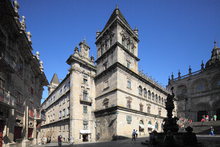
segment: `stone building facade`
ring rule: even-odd
[[[170,80],[169,81],[168,87],[174,87],[175,93],[177,100],[177,111],[178,117],[181,117],[191,119],[194,121],[201,121],[203,115],[209,115],[211,119],[212,116],[217,114],[217,118],[220,119],[220,48],[217,47],[216,42],[214,42],[214,47],[212,51],[211,57],[204,66],[203,62],[201,65],[201,69],[197,71],[193,72],[191,68],[189,66],[189,73],[186,75],[181,76],[180,72],[178,73],[178,77],[176,78],[172,75]]]
[[[26,31],[25,17],[20,18],[18,13],[19,3],[15,0],[12,7],[11,1],[7,0],[0,0],[0,19],[1,17],[0,26],[0,147],[4,146],[8,146],[12,144],[18,145],[19,144],[24,144],[24,146],[28,146],[29,143],[35,143],[39,130],[39,125],[41,120],[40,115],[40,109],[43,87],[44,86],[48,85],[47,80],[43,71],[43,63],[39,57],[39,52],[37,52],[35,56],[32,52],[33,49],[31,45],[31,33]]]
[[[96,33],[97,59],[95,65],[93,57],[89,57],[90,48],[85,41],[79,43],[80,48],[76,47],[73,54],[68,58],[67,62],[70,66],[69,72],[66,77],[61,83],[56,82],[49,85],[58,85],[53,91],[42,105],[46,115],[46,119],[42,128],[42,136],[45,136],[53,128],[58,132],[48,137],[57,140],[57,135],[62,135],[66,141],[68,137],[73,137],[75,143],[87,141],[100,141],[116,139],[126,137],[131,137],[131,133],[133,129],[138,130],[140,136],[147,136],[153,130],[162,131],[162,123],[163,119],[166,115],[165,105],[166,97],[169,92],[164,88],[147,76],[138,70],[138,42],[138,29],[133,30],[123,16],[117,7],[113,12],[103,30]],[[59,94],[65,82],[69,84],[65,96]],[[62,111],[68,109],[68,114]],[[65,98],[66,104],[61,103]],[[62,118],[57,116],[61,113]],[[50,89],[54,86],[49,86]],[[55,94],[55,100],[53,98]]]

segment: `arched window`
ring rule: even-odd
[[[140,111],[143,112],[143,104],[141,102],[140,107]]]
[[[158,102],[158,97],[156,93],[155,97],[155,101]]]
[[[139,95],[142,95],[142,87],[140,86],[138,87]]]
[[[147,113],[150,113],[151,109],[150,105],[148,105],[147,108]]]
[[[144,97],[147,97],[147,91],[145,87],[144,90]]]
[[[160,95],[158,99],[159,103],[161,103],[161,99]]]
[[[164,104],[164,100],[162,96],[161,101],[161,103]]]
[[[154,93],[152,91],[152,101],[154,101]]]
[[[129,98],[127,101],[127,108],[131,108],[131,100]]]
[[[151,97],[151,92],[152,91],[148,90],[148,98],[150,101]]]

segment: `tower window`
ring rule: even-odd
[[[87,106],[83,106],[83,113],[86,114],[87,114],[88,108],[87,110]]]
[[[131,62],[127,60],[127,68],[130,68],[131,64]]]
[[[107,68],[107,60],[103,65],[104,70],[108,69]]]
[[[127,80],[127,88],[131,89],[131,80]]]
[[[88,95],[87,91],[84,90],[83,93],[83,100],[88,100]]]
[[[127,100],[127,108],[131,108],[131,100]]]
[[[143,112],[143,104],[140,104],[140,111]]]

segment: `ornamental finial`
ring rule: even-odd
[[[18,15],[19,4],[17,0],[14,0],[13,3],[15,13],[17,13]]]
[[[22,19],[20,23],[21,23],[21,30],[25,31],[26,29],[26,27],[25,16],[22,16]]]

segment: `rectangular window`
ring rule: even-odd
[[[107,89],[109,87],[109,83],[107,79],[103,84],[103,90]]]
[[[84,120],[83,123],[83,129],[86,130],[88,129],[88,121]]]
[[[88,112],[87,107],[88,106],[83,106],[83,113],[86,114],[87,114],[87,110]]]
[[[87,91],[83,91],[83,100],[88,100],[88,95]]]
[[[129,80],[127,80],[127,88],[131,89],[131,81]]]
[[[130,68],[130,64],[131,65],[130,61],[127,61],[127,68]]]
[[[83,81],[84,84],[87,84],[88,80],[84,78]]]
[[[131,108],[131,101],[129,100],[127,100],[127,108]]]
[[[129,115],[126,116],[127,124],[131,124],[132,120],[132,117]]]
[[[104,70],[108,69],[107,68],[107,63],[106,61],[103,65]]]

